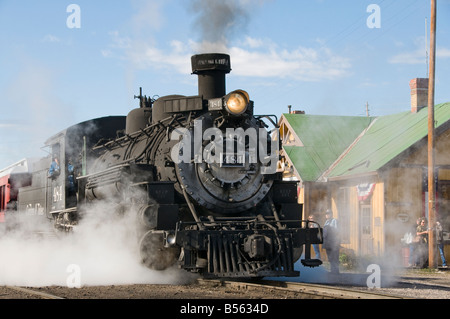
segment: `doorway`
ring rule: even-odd
[[[369,255],[373,254],[373,235],[372,216],[372,212],[371,205],[367,204],[361,204],[360,207],[360,251],[361,255]]]

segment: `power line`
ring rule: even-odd
[[[414,6],[421,0],[417,0],[412,4],[410,3],[403,7],[393,15],[389,17],[385,22],[384,18],[382,24],[385,26],[387,22],[388,26],[389,27],[382,27],[382,32],[376,36],[371,39],[371,41],[375,41],[379,39],[380,37],[384,36],[396,26],[403,22],[406,18],[410,17],[412,14],[417,12],[420,7],[418,8]],[[361,36],[357,39],[354,41],[356,42],[360,41],[362,38],[366,38],[371,34],[375,34],[369,30],[366,32]],[[404,12],[408,12],[406,15],[401,18],[397,18]],[[395,21],[395,23],[391,25],[388,25],[390,21]]]
[[[365,22],[367,18],[367,12],[364,12],[359,18],[352,23],[343,29],[335,35],[331,36],[331,41],[325,40],[325,44],[329,44],[327,45],[338,43],[336,42],[341,42],[346,38],[352,34],[359,29],[364,28],[366,28],[366,24]],[[343,37],[339,39],[339,36],[349,29],[351,29],[351,31],[347,33],[345,33]],[[394,1],[390,3],[385,7],[383,7],[383,10],[388,7],[392,5]],[[383,0],[377,5],[381,6],[385,0]]]

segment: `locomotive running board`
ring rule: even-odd
[[[77,211],[77,207],[73,207],[73,208],[64,209],[60,210],[50,211],[49,213],[53,215],[55,214],[66,213],[70,213],[75,212]]]

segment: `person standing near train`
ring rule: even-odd
[[[416,235],[418,238],[418,255],[419,265],[418,263],[419,268],[424,268],[428,266],[428,235],[427,220],[423,217],[420,222],[419,226],[417,226]]]
[[[440,255],[442,263],[442,267],[447,269],[447,265],[444,250],[444,245],[443,228],[440,222],[441,221],[436,221],[436,240]]]
[[[330,263],[330,269],[331,273],[335,274],[339,274],[339,259],[340,237],[338,225],[338,221],[332,216],[332,212],[328,209],[325,214],[326,218],[323,228],[323,247],[326,251],[328,259]]]
[[[53,158],[50,167],[48,171],[48,178],[56,179],[55,178],[60,175],[60,170],[59,161],[57,156],[53,156]]]

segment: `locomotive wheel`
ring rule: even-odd
[[[139,247],[140,247],[140,253],[143,264],[147,267],[151,269],[158,270],[163,270],[173,265],[177,259],[179,255],[179,249],[176,247],[164,247],[164,243],[163,232],[151,230],[145,233],[141,239]]]
[[[303,252],[303,244],[302,246],[294,248],[293,249],[293,259],[294,263],[299,259],[300,259],[301,256]]]

